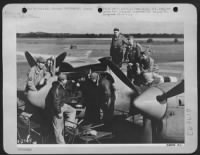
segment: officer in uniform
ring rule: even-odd
[[[124,49],[125,49],[125,45],[129,43],[128,42],[126,38],[121,34],[120,33],[119,29],[118,28],[114,28],[114,36],[113,34],[110,50],[110,56],[112,57],[112,61],[120,68],[121,68],[122,64]]]

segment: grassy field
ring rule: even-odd
[[[51,54],[55,55],[56,54],[66,51],[70,55],[75,56],[79,56],[83,55],[80,53],[90,50],[92,50],[91,57],[102,56],[107,56],[109,55],[109,51],[111,40],[109,39],[73,39],[75,38],[69,39],[70,38],[62,39],[32,39],[28,38],[30,39],[17,39],[17,51],[28,51],[32,53]],[[148,47],[150,46],[153,50],[153,55],[154,59],[158,62],[181,61],[183,61],[184,46],[180,43],[176,44],[172,42],[168,42],[167,38],[165,43],[165,40],[158,44],[156,43],[149,44],[140,42],[143,46]],[[70,49],[71,44],[72,45],[76,45],[78,49]],[[20,59],[20,57],[17,58]]]
[[[69,54],[68,55],[80,57],[83,56],[86,51],[90,50],[92,51],[89,57],[92,57],[109,56],[109,51],[111,40],[112,39],[96,39],[92,38],[86,39],[82,38],[78,39],[72,38],[60,39],[62,38],[56,39],[57,38],[46,39],[42,38],[42,39],[35,38],[35,39],[31,38],[28,38],[24,39],[17,39],[17,47],[16,51],[21,52],[28,51],[32,53],[37,53],[44,54],[57,55],[65,51]],[[153,50],[152,55],[156,62],[160,64],[160,68],[169,69],[167,70],[174,69],[183,71],[183,63],[181,64],[167,65],[166,63],[170,63],[184,60],[184,45],[185,44],[181,43],[176,44],[172,42],[173,38],[171,42],[167,38],[166,40],[162,39],[162,42],[160,42],[149,44],[146,43],[140,39],[139,42],[145,47],[149,47]],[[19,89],[24,89],[26,81],[26,77],[29,67],[27,63],[26,62],[22,62],[17,64],[17,85]],[[17,56],[17,62],[21,60],[25,60],[26,59],[22,56]],[[78,49],[70,49],[71,44],[72,45],[76,45]],[[174,74],[168,73],[172,76]]]

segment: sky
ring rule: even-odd
[[[26,14],[19,14],[19,18],[17,18],[17,22],[16,29],[17,33],[39,32],[58,33],[112,33],[114,27],[118,27],[122,33],[173,33],[184,34],[184,26],[182,18],[179,14],[174,14],[173,12],[165,13],[132,13],[127,16],[123,14],[119,15],[118,16],[116,11],[114,15],[109,11],[103,11],[102,13],[98,13],[97,6],[93,7],[90,7],[82,9],[73,7],[60,7],[56,8],[48,7],[39,8],[37,7],[29,6]]]

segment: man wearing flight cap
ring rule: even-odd
[[[32,67],[29,72],[28,75],[27,83],[26,87],[26,91],[30,90],[33,91],[37,91],[45,82],[49,77],[50,75],[47,71],[46,73],[46,69],[45,65],[46,61],[44,58],[40,57],[38,57],[37,60],[37,65]]]
[[[68,73],[64,72],[62,65],[61,65],[59,69],[58,76],[58,80],[53,83],[52,86],[52,87],[48,95],[46,106],[46,112],[47,110],[50,114],[51,119],[52,121],[54,132],[55,137],[57,145],[58,144],[65,144],[64,133],[64,126],[73,127],[74,127],[74,124],[70,122],[75,122],[76,113],[76,109],[69,105],[70,101],[70,89],[68,89],[68,84],[69,86],[70,81],[68,81],[67,76]],[[67,116],[66,120],[66,123],[64,123],[64,115],[63,117],[64,112]]]
[[[142,50],[142,46],[138,43],[135,41],[133,36],[129,36],[128,39],[128,46],[126,47],[126,51],[124,57],[124,59],[128,62],[127,69],[127,75],[128,79],[132,80],[131,81],[135,78],[136,78],[136,71],[137,67],[136,64],[139,63],[140,59],[140,57]]]
[[[112,57],[112,61],[120,68],[121,68],[122,64],[123,55],[125,47],[125,44],[128,44],[127,39],[121,34],[120,33],[119,28],[114,28],[114,36],[113,34],[110,50],[110,56]]]

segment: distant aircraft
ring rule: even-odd
[[[119,113],[126,113],[130,114],[129,110],[132,108],[136,108],[145,118],[144,123],[144,135],[146,135],[143,141],[146,142],[156,142],[160,141],[179,142],[184,142],[184,108],[182,108],[184,105],[183,97],[184,87],[182,87],[183,81],[181,83],[164,83],[154,86],[147,88],[141,92],[131,83],[125,75],[119,68],[115,66],[109,58],[91,58],[83,57],[85,58],[69,57],[64,58],[67,54],[63,53],[55,58],[55,68],[59,66],[61,63],[65,63],[67,67],[65,72],[73,72],[75,76],[81,77],[86,75],[90,70],[95,71],[108,72],[113,78],[115,82],[114,83],[116,97],[114,114]],[[45,100],[48,93],[51,87],[52,82],[54,82],[57,78],[56,73],[47,82],[47,84],[38,91],[28,91],[26,95],[30,103],[35,106],[44,109],[45,107]],[[25,52],[25,55],[30,66],[35,65],[35,61],[29,52]],[[182,125],[177,126],[177,123]],[[164,97],[161,95],[166,94]],[[44,57],[46,56],[40,55]]]

